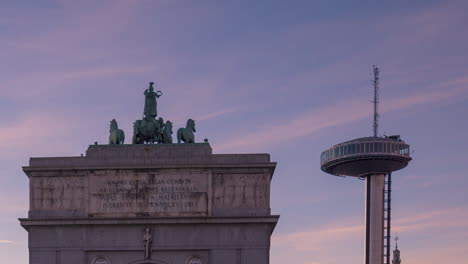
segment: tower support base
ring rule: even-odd
[[[366,221],[365,256],[365,264],[383,264],[383,253],[384,231],[384,194],[385,174],[373,174],[365,177],[366,185],[366,204],[365,209]]]

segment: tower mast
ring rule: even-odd
[[[374,137],[377,137],[378,135],[378,122],[379,116],[378,112],[379,96],[379,69],[377,66],[373,65],[373,71],[374,77],[373,81],[374,95],[374,101],[373,99],[374,107],[374,112],[373,129]]]

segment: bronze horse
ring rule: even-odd
[[[124,144],[125,136],[125,135],[124,131],[118,128],[118,125],[116,120],[114,118],[110,123],[110,127],[109,144]]]
[[[185,128],[179,128],[177,131],[177,137],[178,143],[182,143],[180,142],[183,141],[186,143],[195,143],[194,136],[194,132],[196,132],[195,126],[195,122],[193,119],[189,119],[188,118],[187,123]]]
[[[162,136],[162,141],[161,143],[167,144],[171,144],[173,143],[172,136],[173,133],[172,128],[172,122],[168,121],[166,121],[166,122],[163,129]]]

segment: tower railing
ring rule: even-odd
[[[410,146],[402,142],[397,142],[385,141],[383,142],[369,141],[367,142],[352,143],[346,144],[341,144],[328,149],[321,154],[321,164],[328,162],[332,160],[342,158],[348,156],[355,156],[361,154],[367,155],[368,154],[386,154],[406,156],[410,156]]]

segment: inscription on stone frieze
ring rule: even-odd
[[[142,174],[112,175],[91,175],[90,180],[90,204],[89,213],[103,215],[145,215],[172,216],[207,215],[208,211],[208,174]]]

